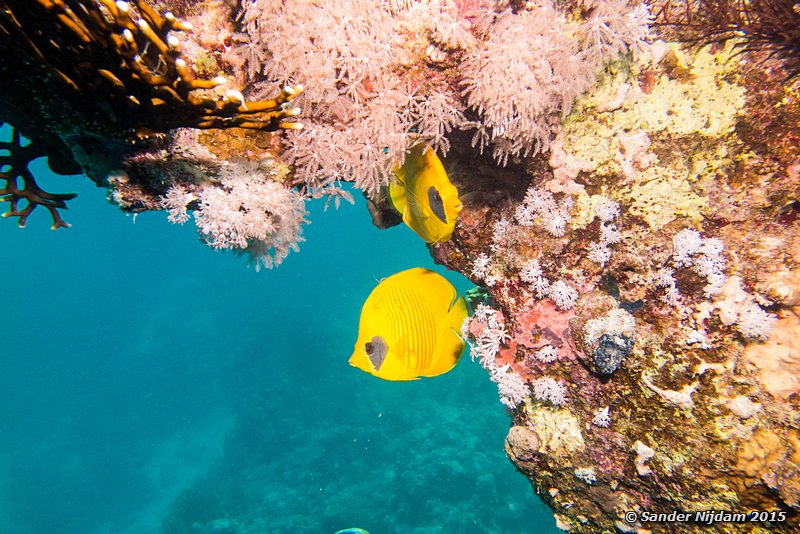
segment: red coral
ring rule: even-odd
[[[563,352],[562,348],[568,345],[569,320],[575,315],[573,311],[564,311],[557,309],[554,303],[549,300],[544,300],[537,303],[516,318],[517,322],[514,339],[519,345],[532,349],[536,349],[548,345],[552,345],[559,350],[559,357],[562,357]]]

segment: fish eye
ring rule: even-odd
[[[367,354],[372,354],[375,348],[373,343],[372,342],[369,342],[365,343],[364,347]]]

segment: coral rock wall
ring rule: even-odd
[[[798,428],[798,367],[800,360],[798,306],[798,140],[800,121],[797,90],[785,85],[779,69],[719,46],[692,50],[658,41],[646,57],[612,64],[596,88],[579,99],[552,146],[547,165],[530,164],[531,189],[492,203],[467,202],[452,242],[431,247],[435,258],[490,289],[496,316],[484,308],[468,326],[477,354],[512,411],[513,423],[505,442],[508,455],[554,511],[559,527],[576,532],[687,532],[704,530],[700,523],[673,524],[643,520],[643,513],[714,510],[783,512],[769,521],[714,524],[716,532],[791,531],[797,529],[800,500],[800,432]],[[542,214],[541,203],[550,203],[548,218],[558,215],[557,203],[567,203],[567,228],[561,236]],[[580,293],[574,304],[553,288],[558,281]]]

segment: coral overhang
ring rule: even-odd
[[[266,131],[302,127],[295,118],[300,110],[290,102],[302,92],[302,87],[285,86],[273,98],[247,101],[222,73],[206,79],[196,75],[184,50],[186,43],[179,36],[192,28],[168,11],[163,13],[144,0],[124,1],[98,0],[8,0],[0,11],[0,76],[4,81],[0,93],[0,121],[11,124],[47,156],[52,170],[60,174],[85,173],[100,185],[106,185],[109,175],[118,174],[126,157],[163,142],[164,134],[176,128],[217,129],[239,128]],[[39,199],[60,208],[67,196]]]
[[[595,88],[582,97],[562,124],[562,139],[546,167],[530,165],[532,187],[523,198],[524,184],[502,201],[466,201],[452,242],[431,246],[435,259],[487,286],[508,336],[487,359],[485,337],[472,328],[485,367],[515,374],[532,387],[529,396],[514,407],[505,450],[553,510],[559,526],[573,532],[701,532],[702,521],[679,525],[645,519],[647,514],[680,511],[701,514],[706,510],[768,511],[757,524],[714,523],[715,532],[796,531],[800,506],[800,435],[797,431],[800,359],[798,323],[800,234],[794,207],[800,197],[799,167],[800,99],[796,90],[785,85],[781,67],[734,55],[729,46],[693,49],[656,42],[652,58],[613,65]],[[572,196],[571,223],[563,236],[550,234],[542,217],[528,223],[529,207]],[[561,309],[550,300],[546,285],[564,279],[582,293],[573,309]],[[592,245],[603,240],[604,228],[610,254],[604,263],[592,259]],[[492,176],[475,173],[461,187],[478,188]],[[561,384],[567,389],[555,402],[546,386]],[[547,345],[557,349],[556,359],[536,357]],[[608,198],[618,202],[619,212],[605,208]],[[609,224],[617,235],[609,241]]]

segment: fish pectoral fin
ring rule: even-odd
[[[464,337],[461,332],[451,327],[449,329],[462,343],[466,342]]]
[[[407,227],[412,228],[411,224],[412,216],[410,212],[409,206],[406,204],[402,212],[402,218],[403,222]]]
[[[404,187],[404,194],[406,198],[406,204],[411,203],[408,201],[412,201],[416,204],[419,205],[419,201],[418,197],[415,192],[411,189],[406,187]]]
[[[415,217],[419,222],[426,223],[433,217],[440,218],[431,205],[428,198],[423,198],[414,191],[410,189],[406,189],[406,208],[410,210],[412,206],[416,206],[416,212]],[[435,187],[429,188],[435,190]]]
[[[425,223],[429,218],[428,216],[420,215],[416,216],[416,217],[412,214],[410,205],[406,204],[404,209],[402,213],[402,219],[404,223],[410,228],[415,229],[419,223]]]
[[[405,193],[407,199],[407,203],[410,204],[409,200],[413,201],[413,203],[421,209],[428,211],[430,211],[427,198],[421,198],[414,190],[410,188],[406,188]],[[423,216],[426,218],[430,217],[430,215]]]

